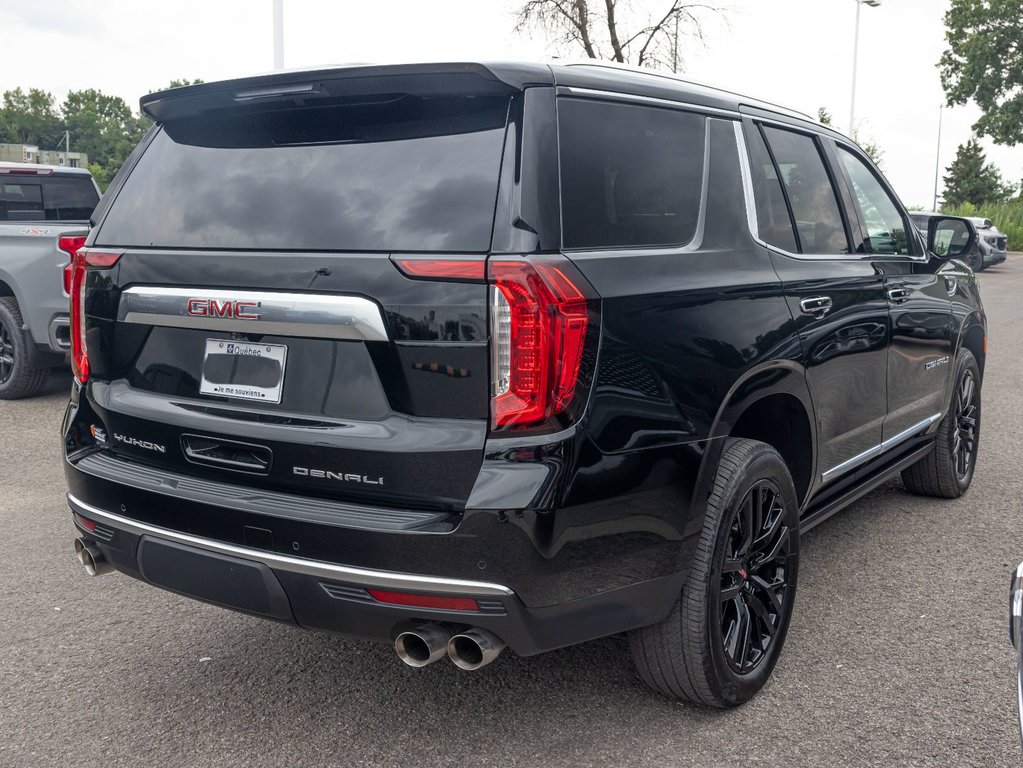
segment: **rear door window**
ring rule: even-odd
[[[749,133],[749,149],[759,234],[762,241],[794,254],[799,250],[796,240],[792,221],[778,174],[759,129],[755,126]]]
[[[44,214],[46,220],[65,221],[88,221],[99,200],[99,195],[91,178],[83,176],[79,178],[54,177],[44,179],[42,187]]]
[[[850,249],[836,193],[815,140],[807,135],[777,128],[764,126],[764,134],[786,192],[796,226],[801,253],[822,255],[847,254]]]
[[[255,111],[239,109],[216,115],[176,120],[162,127],[120,190],[98,232],[97,244],[129,247],[212,248],[224,249],[483,252],[489,248],[508,105],[508,96],[419,98],[401,93],[324,106]]]
[[[0,221],[39,221],[42,217],[42,197],[40,184],[36,183],[12,182],[0,178]]]
[[[563,238],[564,248],[641,247],[684,245],[694,237],[701,205],[705,139],[705,117],[696,114],[661,108],[562,98],[558,106]]]

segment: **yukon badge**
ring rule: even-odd
[[[152,442],[143,440],[113,432],[112,434],[114,439],[127,445],[133,446],[160,453],[165,454],[166,450],[165,446]]]
[[[367,476],[354,473],[349,473],[328,471],[320,469],[314,469],[295,466],[293,469],[293,475],[316,478],[333,480],[343,482],[351,482],[363,484],[378,485],[383,485],[384,481],[382,477],[376,478],[371,478]]]

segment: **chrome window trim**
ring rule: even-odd
[[[373,302],[361,297],[320,294],[307,294],[271,291],[239,291],[224,289],[201,289],[137,286],[122,291],[117,316],[119,322],[145,324],[157,326],[289,336],[366,341],[388,341],[388,335],[379,307]],[[187,313],[190,299],[211,300],[221,302],[243,301],[257,304],[258,319],[242,319],[231,317],[194,316]]]
[[[261,563],[271,568],[326,579],[342,581],[364,587],[458,595],[505,597],[514,596],[514,592],[506,586],[488,582],[481,582],[360,568],[289,556],[234,545],[158,527],[103,510],[82,501],[69,492],[67,499],[72,510],[96,520],[137,535],[148,535],[215,553],[237,557]]]
[[[685,102],[614,91],[609,91],[569,86],[558,86],[556,90],[556,96],[569,97],[590,98],[602,100],[609,100],[666,107],[680,110],[697,112],[710,115],[723,116],[736,120],[741,114],[737,111],[724,109]]]
[[[942,418],[943,413],[937,413],[859,454],[848,459],[822,473],[821,478],[822,483],[828,483],[843,474],[879,456],[909,439],[925,431],[931,426]]]
[[[929,256],[911,256],[891,254],[820,254],[794,253],[767,242],[760,238],[755,205],[755,199],[752,181],[752,174],[747,145],[745,141],[744,130],[741,119],[734,122],[741,169],[749,230],[751,236],[758,244],[775,252],[791,258],[809,261],[836,260],[849,261],[865,261],[878,262],[889,261],[922,263],[928,261]],[[799,132],[799,128],[789,123],[768,120],[757,117],[755,121],[773,124],[785,129]],[[803,133],[812,133],[811,129],[804,129]],[[819,136],[824,134],[813,134]]]

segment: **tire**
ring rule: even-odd
[[[968,256],[966,260],[969,267],[975,272],[983,271],[984,267],[983,255],[979,248],[975,248]]]
[[[719,708],[734,707],[752,698],[766,683],[782,650],[793,606],[798,573],[799,512],[796,494],[788,469],[780,455],[767,444],[747,439],[728,439],[721,456],[701,535],[682,593],[667,618],[658,624],[630,632],[630,647],[639,674],[647,685],[668,697]],[[761,531],[744,554],[742,548],[748,529]],[[751,643],[742,644],[743,614]],[[778,555],[774,559],[762,557],[771,551]]]
[[[31,396],[37,393],[46,382],[49,374],[49,368],[35,368],[27,365],[28,351],[24,334],[22,333],[23,321],[17,302],[13,297],[0,297],[0,400],[12,400]]]
[[[929,454],[902,472],[902,479],[906,489],[915,494],[943,498],[958,498],[968,490],[975,471],[981,424],[981,377],[976,357],[967,349],[962,349],[957,356],[952,397],[946,414],[933,438],[934,448]]]

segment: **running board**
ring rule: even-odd
[[[875,489],[899,472],[915,463],[928,454],[934,447],[933,442],[929,441],[922,446],[901,457],[862,484],[854,486],[836,498],[828,502],[818,509],[814,509],[800,520],[800,533],[804,534]]]

